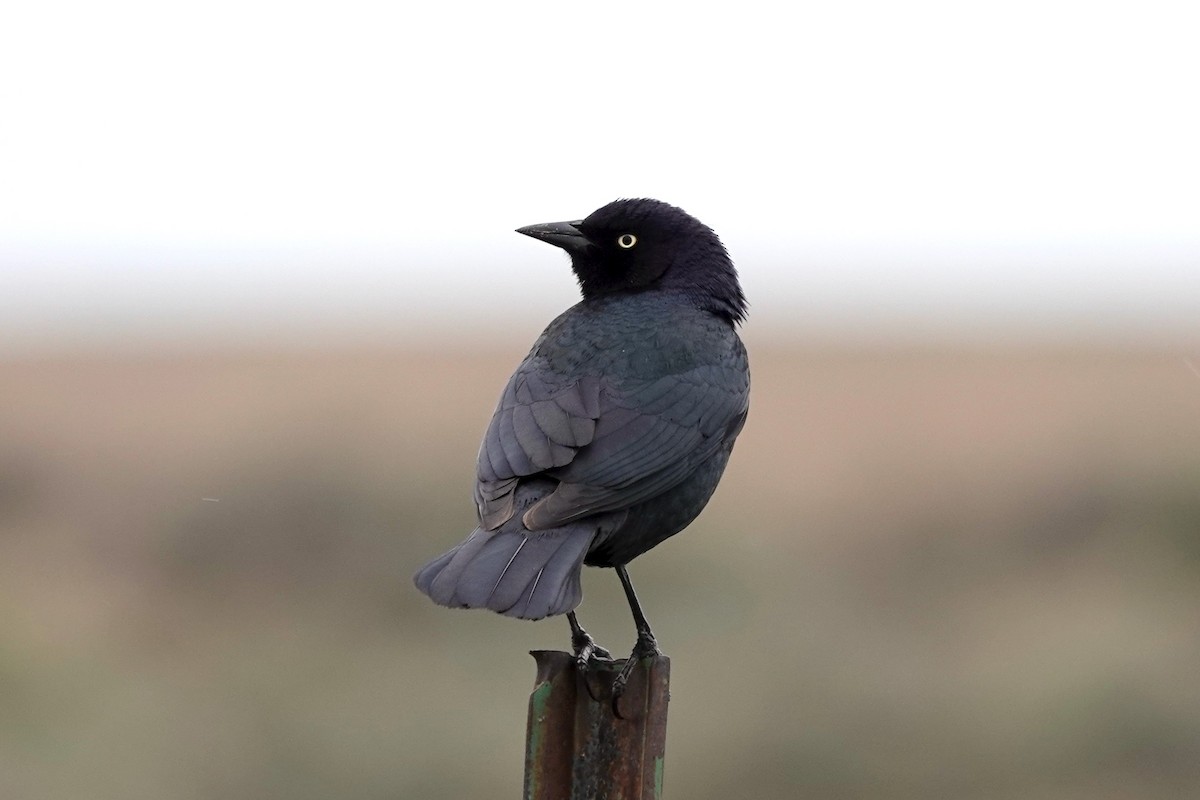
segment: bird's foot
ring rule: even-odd
[[[611,692],[611,702],[614,715],[620,719],[628,719],[620,712],[620,700],[624,693],[633,670],[638,666],[643,659],[663,655],[652,634],[648,631],[639,632],[638,639],[630,655],[626,660],[620,672],[613,682]]]
[[[579,633],[572,636],[572,643],[577,665],[580,671],[586,673],[592,661],[606,661],[610,662],[613,660],[611,654],[608,650],[597,644],[591,636],[581,629]]]
[[[572,628],[572,644],[578,672],[590,697],[596,702],[601,702],[594,692],[588,679],[590,668],[593,662],[606,662],[611,663],[613,659],[609,651],[596,643],[594,639],[579,625],[573,614],[569,617]]]

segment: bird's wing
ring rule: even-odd
[[[592,375],[568,380],[546,369],[537,360],[529,359],[513,374],[505,388],[482,442],[478,457],[475,493],[481,524],[485,530],[493,530],[513,516],[516,485],[520,478],[535,475],[571,463],[579,449],[591,443],[600,415],[600,380]]]
[[[543,530],[591,515],[630,507],[671,489],[733,438],[744,420],[748,403],[749,384],[744,362],[725,366],[702,366],[650,380],[615,383],[590,376],[567,384],[522,366],[510,381],[481,446],[476,497],[484,527],[492,530],[513,515],[516,484],[521,477],[542,473],[561,482],[554,491],[528,509],[522,519],[529,530]]]
[[[728,445],[743,425],[748,406],[749,382],[747,373],[738,365],[724,366],[700,366],[684,372],[601,391],[601,411],[592,440],[569,464],[550,473],[561,481],[555,491],[525,511],[523,521],[530,530],[548,529],[590,515],[632,507],[673,488],[718,451]]]

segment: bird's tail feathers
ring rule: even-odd
[[[532,533],[524,531],[484,531],[478,528],[459,546],[422,567],[413,578],[417,587],[437,603],[448,607],[485,608],[510,616],[526,619],[537,619],[572,611],[582,599],[580,577],[583,561],[594,536],[576,527]]]

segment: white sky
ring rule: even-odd
[[[718,230],[733,253],[752,303],[751,325],[809,324],[835,331],[1000,328],[1046,330],[1083,325],[1166,333],[1200,330],[1200,10],[1195,2],[813,3],[534,3],[268,2],[49,2],[15,4],[0,14],[0,336],[17,348],[63,337],[379,329],[401,336],[459,313],[472,329],[512,322],[524,336],[577,296],[562,254],[512,232],[517,225],[579,217],[618,196],[653,196],[684,207]]]

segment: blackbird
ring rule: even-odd
[[[479,523],[464,542],[420,568],[413,580],[438,605],[485,609],[526,620],[567,614],[578,665],[611,657],[581,627],[574,612],[581,599],[581,566],[612,567],[621,581],[637,628],[637,643],[613,685],[614,710],[636,661],[660,652],[625,568],[630,561],[686,527],[702,510],[716,488],[747,415],[750,382],[747,353],[734,328],[745,319],[747,305],[729,254],[713,230],[678,208],[653,199],[621,199],[604,206],[582,220],[527,226],[517,231],[566,250],[583,299],[549,324],[505,386],[479,450],[474,494]]]

